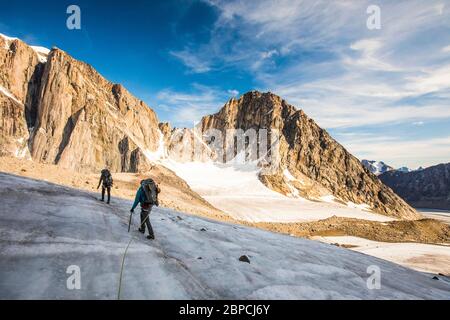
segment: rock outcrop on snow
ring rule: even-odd
[[[32,159],[40,162],[57,164],[69,169],[89,171],[97,170],[106,166],[115,171],[129,172],[144,171],[148,169],[150,156],[160,148],[161,138],[156,114],[143,102],[131,95],[122,85],[109,82],[88,64],[78,61],[60,49],[52,48],[44,61],[42,50],[38,51],[19,40],[0,37],[0,92],[0,101],[2,105],[1,122],[1,145],[3,153],[13,155],[22,154],[22,148],[29,149]]]
[[[384,173],[380,177],[381,181],[391,188],[410,205],[421,208],[429,208],[450,210],[450,163],[446,164],[441,164],[416,171],[409,172],[393,171]]]
[[[286,194],[297,195],[312,199],[332,195],[341,201],[364,205],[379,213],[400,218],[413,219],[418,218],[419,214],[386,186],[341,145],[337,142],[302,111],[297,109],[275,94],[252,91],[237,99],[231,99],[218,113],[204,117],[200,124],[201,131],[206,132],[212,129],[220,130],[226,136],[226,129],[242,129],[246,131],[250,129],[266,129],[279,132],[279,165],[276,171],[272,174],[261,175],[261,179],[267,186],[276,191]],[[269,141],[268,149],[273,141]]]

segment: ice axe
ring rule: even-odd
[[[128,228],[128,234],[130,231],[132,221],[132,217],[134,212],[134,210],[130,211],[130,216]],[[142,223],[141,221],[140,228],[142,228],[147,220],[148,218],[149,220],[149,213]]]
[[[134,211],[132,210],[131,209],[130,214],[128,229],[128,234],[130,231],[131,226],[132,218]]]

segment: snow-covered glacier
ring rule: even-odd
[[[154,209],[151,218],[157,239],[152,242],[137,232],[138,214],[136,214],[131,233],[126,233],[131,201],[114,199],[109,206],[97,200],[97,195],[53,184],[0,173],[0,299],[235,299],[450,299],[450,282],[443,277],[433,280],[433,275],[417,272],[386,261],[331,245],[241,226],[217,222],[161,208]],[[367,271],[370,266],[380,269],[380,289],[370,289],[367,284],[373,274]],[[79,271],[79,289],[69,286],[74,265]],[[246,255],[251,263],[238,261],[242,255]]]

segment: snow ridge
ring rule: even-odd
[[[39,61],[42,63],[46,63],[47,61],[48,55],[50,52],[51,51],[47,48],[38,46],[31,46],[31,47],[38,55]]]
[[[10,98],[16,102],[21,105],[23,105],[23,103],[8,90],[4,87],[0,85],[0,93],[2,93],[6,96]]]
[[[36,53],[38,56],[39,61],[42,63],[46,63],[47,61],[48,54],[50,53],[50,49],[40,46],[30,46]],[[5,49],[9,50],[10,43],[16,40],[21,40],[18,38],[14,37],[10,37],[0,33],[0,37],[4,38],[5,40]]]

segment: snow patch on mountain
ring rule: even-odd
[[[284,176],[286,177],[288,181],[296,181],[297,179],[292,175],[288,169],[285,169],[283,172]]]
[[[335,196],[331,195],[326,195],[321,197],[320,196],[320,200],[326,202],[331,203],[335,201],[336,200]]]
[[[40,62],[44,64],[47,60],[48,54],[50,53],[50,49],[40,46],[30,46],[37,54]],[[8,49],[9,51],[9,47],[11,42],[17,40],[21,40],[18,38],[14,37],[10,37],[0,33],[0,37],[4,38],[5,40],[5,49]]]
[[[295,181],[297,181],[297,179],[292,175],[288,169],[283,170],[283,174],[287,181],[285,181],[286,184],[290,190],[291,191],[290,194],[291,197],[298,198],[300,195],[298,189],[291,185],[290,182]]]
[[[353,250],[391,261],[416,270],[424,272],[428,272],[437,274],[440,273],[450,275],[450,250],[448,246],[417,243],[390,243],[374,241],[362,238],[350,236],[332,236],[330,237],[314,237],[313,239],[332,244],[336,244],[351,246]]]
[[[365,159],[360,162],[369,170],[369,171],[376,175],[379,175],[385,172],[389,171],[394,170],[394,168],[386,164],[382,161],[366,160]]]
[[[13,40],[18,40],[18,38],[15,38],[7,36],[1,33],[0,32],[0,37],[1,37],[5,40],[5,44],[4,48],[8,50],[9,50],[9,46],[10,42],[15,41]]]
[[[17,139],[18,144],[22,147],[17,148],[15,152],[15,156],[20,159],[27,158],[29,158],[30,157],[27,141],[24,137]]]
[[[38,46],[31,46],[31,47],[38,55],[39,61],[42,63],[46,63],[47,61],[48,55],[50,52],[51,51],[47,48]]]
[[[347,205],[350,209],[351,208],[359,209],[365,211],[370,211],[370,206],[366,204],[357,204],[353,202],[349,201],[348,203],[347,201]]]
[[[377,221],[392,221],[392,218],[370,212],[367,205],[356,205],[348,206],[332,201],[330,197],[313,201],[298,196],[294,197],[287,197],[268,188],[259,180],[259,169],[256,164],[222,164],[211,162],[192,162],[182,163],[167,159],[160,163],[172,170],[181,178],[186,181],[193,190],[214,206],[236,219],[257,222],[306,222],[324,219],[334,216],[356,218]]]
[[[0,85],[0,93],[1,93],[18,103],[18,104],[23,105],[23,103],[16,97],[7,89],[4,87]]]
[[[159,134],[159,139],[158,148],[157,150],[153,152],[147,149],[143,148],[140,150],[142,150],[144,155],[147,159],[153,163],[158,162],[163,159],[166,158],[167,154],[164,141],[164,136],[160,130],[158,130]]]
[[[421,166],[416,169],[412,169],[408,167],[404,166],[402,167],[401,167],[395,170],[396,171],[404,173],[408,173],[412,172],[421,171],[425,169],[425,168]]]

